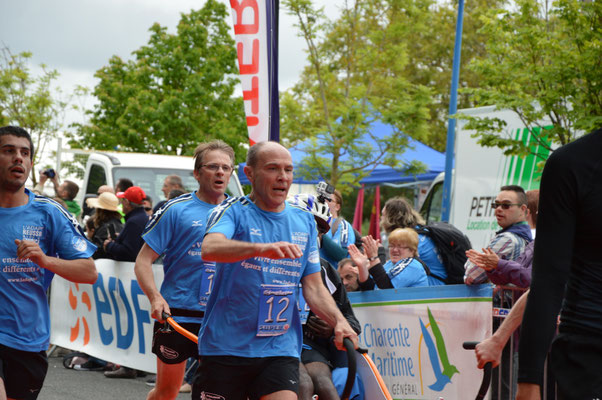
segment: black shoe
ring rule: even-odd
[[[156,381],[156,376],[154,376],[150,378],[144,383],[147,385],[153,387],[155,387]]]
[[[137,372],[136,374],[136,370],[122,366],[116,370],[112,371],[105,371],[104,373],[105,377],[110,378],[132,379],[136,378]]]

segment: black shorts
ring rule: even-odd
[[[565,332],[561,331],[553,341],[549,358],[549,362],[553,373],[556,379],[561,398],[566,400],[579,399],[591,399],[602,398],[602,375],[599,370],[602,363],[602,340],[593,334],[586,335],[581,333]]]
[[[45,351],[37,352],[30,352],[14,349],[0,344],[0,376],[3,380],[7,396],[9,398],[32,400],[37,398],[42,387],[48,368],[48,363]]]
[[[153,338],[152,351],[164,364],[178,364],[185,361],[191,357],[198,358],[198,345],[194,342],[180,334],[170,327],[169,331],[164,331],[165,324],[155,321]],[[197,335],[202,324],[196,323],[179,323],[183,328]]]
[[[324,339],[314,340],[304,337],[303,341],[304,345],[312,348],[310,349],[303,348],[301,355],[301,362],[304,364],[308,364],[314,362],[320,362],[328,365],[331,370],[335,368],[347,367],[347,352],[338,350],[334,342],[334,338],[327,340]]]
[[[244,400],[248,399],[255,400],[265,395],[284,390],[288,390],[298,393],[299,370],[299,359],[295,357],[278,357],[252,358],[229,356],[203,356],[195,378],[192,393],[192,400],[204,399],[211,400]]]

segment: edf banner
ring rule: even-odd
[[[151,351],[153,320],[150,315],[150,303],[138,284],[134,272],[134,263],[100,259],[94,261],[99,274],[95,285],[72,283],[58,276],[54,277],[51,288],[50,308],[51,322],[51,343],[63,347],[83,352],[101,359],[136,369],[156,373],[156,357]],[[162,265],[152,265],[157,286],[159,288],[164,276]]]
[[[491,299],[492,289],[490,285],[473,286],[459,285],[447,285],[434,287],[393,289],[348,293],[355,313],[361,323],[360,346],[367,349],[390,393],[394,399],[441,399],[450,400],[471,398],[477,394],[482,378],[482,370],[477,369],[474,352],[462,349],[462,343],[466,341],[480,341],[491,335],[492,307]]]
[[[229,0],[231,5],[240,76],[249,138],[251,146],[259,142],[270,140],[279,141],[279,112],[278,89],[278,0]]]

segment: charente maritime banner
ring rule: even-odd
[[[482,370],[477,369],[474,352],[462,349],[462,343],[466,341],[479,341],[491,335],[492,307],[492,289],[490,285],[469,286],[463,285],[447,285],[434,287],[393,289],[348,293],[355,313],[361,324],[360,346],[367,349],[393,399],[442,399],[449,400],[474,398],[478,392],[482,377]]]
[[[491,304],[491,287],[487,285],[472,287],[461,285],[383,290],[349,294],[362,328],[360,338],[361,346],[367,349],[389,389],[394,399],[464,399],[476,395],[481,379],[481,370],[476,369],[475,352],[463,350],[461,344],[465,341],[483,339],[491,334],[492,309]],[[143,371],[156,372],[156,360],[151,351],[153,320],[150,316],[150,304],[136,280],[133,263],[101,259],[95,261],[99,276],[95,285],[71,283],[58,276],[53,279],[50,298],[51,321],[51,344],[83,352],[96,357]],[[162,265],[153,265],[156,284],[159,288],[163,278]]]

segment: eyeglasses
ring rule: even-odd
[[[203,164],[202,167],[204,167],[211,171],[212,172],[217,172],[220,168],[226,173],[232,172],[233,168],[233,167],[228,165],[210,164]]]
[[[394,245],[389,245],[389,249],[406,250],[414,250],[411,248],[406,246]]]
[[[146,211],[150,211],[153,209],[150,207],[144,207],[144,210]]]
[[[495,210],[496,209],[499,207],[502,207],[502,209],[507,210],[512,206],[521,206],[521,204],[515,203],[498,203],[494,202],[491,204],[491,208]]]

